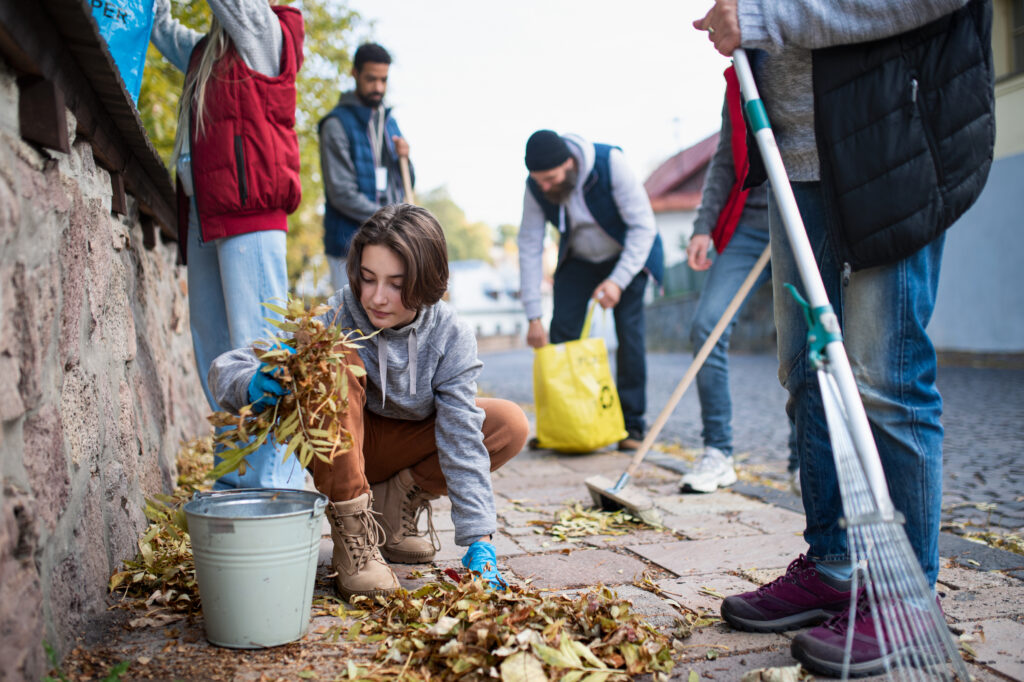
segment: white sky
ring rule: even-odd
[[[686,0],[590,0],[514,0],[507,2],[444,0],[429,3],[406,0],[351,0],[350,4],[369,24],[356,29],[359,43],[369,38],[383,44],[393,56],[387,99],[410,145],[420,192],[445,184],[471,221],[481,220],[493,225],[520,222],[525,171],[523,160],[525,142],[534,129],[547,128],[621,146],[635,171],[644,178],[666,158],[718,130],[724,86],[722,72],[729,62],[715,52],[704,34],[693,29],[690,21],[703,15],[711,2]],[[349,78],[340,88],[352,87]]]

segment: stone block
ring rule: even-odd
[[[40,577],[35,560],[40,548],[34,500],[22,492],[6,487],[0,494],[0,634],[0,679],[41,680],[47,668],[40,643],[44,633],[43,612],[39,607],[42,599]]]
[[[58,520],[66,508],[70,497],[70,480],[60,417],[53,405],[47,405],[25,418],[22,429],[24,447],[22,459],[35,499],[35,507],[48,532],[52,532],[56,527]]]
[[[740,495],[723,490],[708,494],[677,494],[654,498],[655,505],[667,514],[681,515],[702,514],[719,514],[727,512],[756,511],[769,507],[765,503]]]
[[[640,576],[646,568],[645,564],[636,559],[607,550],[588,549],[563,554],[559,553],[542,555],[514,557],[509,558],[507,562],[512,571],[523,580],[533,578],[531,585],[536,588],[563,589],[594,586],[599,584],[612,585],[628,584]]]
[[[744,673],[762,668],[795,666],[796,661],[790,656],[788,640],[761,650],[738,650],[734,648],[724,649],[717,647],[710,647],[702,643],[695,643],[692,654],[686,654],[678,660],[670,678],[674,682],[688,682],[691,671],[696,672],[700,680],[717,680],[723,682],[738,682]],[[707,660],[707,653],[710,649],[717,652],[717,657],[712,660]],[[689,646],[690,637],[682,643]]]
[[[762,534],[761,530],[738,521],[739,512],[729,511],[721,513],[707,513],[673,514],[666,515],[663,520],[664,525],[676,531],[691,540],[699,540],[756,535]]]
[[[718,573],[743,569],[784,567],[806,547],[803,540],[790,535],[756,535],[744,537],[629,546],[630,550],[680,576],[707,573]]]
[[[964,624],[964,631],[971,639],[967,642],[976,655],[976,662],[1012,679],[1024,679],[1024,648],[1020,647],[1024,639],[1024,624],[1004,617],[978,622]]]
[[[806,527],[806,519],[803,514],[772,506],[767,506],[755,511],[741,511],[736,517],[737,521],[757,529],[768,534],[781,534],[788,533],[801,536]]]
[[[723,597],[718,595],[728,596],[756,589],[756,585],[745,579],[727,574],[715,575],[708,574],[691,578],[660,580],[656,584],[666,592],[670,598],[684,606],[698,612],[708,613],[716,617],[720,612],[721,604]]]
[[[102,452],[101,433],[101,414],[104,404],[97,390],[97,380],[95,376],[88,373],[80,366],[76,365],[65,372],[61,392],[60,412],[62,428],[68,452],[75,471],[82,466],[91,471],[97,466]]]

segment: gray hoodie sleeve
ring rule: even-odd
[[[234,45],[249,68],[269,77],[276,77],[279,73],[283,40],[280,22],[266,0],[207,0],[211,9],[231,38]]]
[[[546,219],[540,206],[527,188],[524,193],[523,214],[517,239],[519,254],[520,276],[520,296],[528,319],[539,318],[542,313],[541,294],[543,247]]]
[[[726,103],[723,103],[722,123],[718,145],[709,165],[693,230],[693,235],[710,234],[715,225],[735,182],[735,170],[731,145],[732,130]]]
[[[443,358],[434,376],[433,387],[436,412],[435,433],[441,469],[445,477],[451,502],[456,545],[467,546],[479,538],[497,532],[496,514],[490,474],[490,457],[483,443],[482,427],[484,419],[483,410],[476,405],[477,380],[482,366],[477,354],[476,339],[467,325],[459,321],[446,345]]]
[[[738,11],[743,46],[777,52],[784,46],[810,49],[864,42],[896,35],[931,22],[964,6],[968,0],[905,0],[897,2],[890,0],[845,0],[837,3],[833,0],[738,0]]]
[[[163,56],[178,69],[183,72],[187,70],[189,58],[195,46],[203,36],[203,34],[186,27],[177,21],[172,15],[169,0],[156,0],[154,7],[154,21],[151,36],[151,40]]]
[[[249,404],[248,393],[249,383],[259,367],[260,363],[251,348],[245,347],[226,352],[214,359],[208,374],[208,384],[215,401],[222,409],[235,413],[242,407]]]
[[[329,117],[323,123],[320,130],[320,145],[321,167],[326,197],[331,206],[346,216],[361,223],[374,214],[379,207],[359,191],[354,163],[351,157],[349,140],[340,121],[333,117]]]
[[[612,149],[609,159],[612,182],[612,192],[615,203],[627,227],[623,248],[616,265],[608,278],[622,289],[626,288],[637,274],[643,269],[657,234],[654,217],[649,198],[642,184],[632,171],[621,151],[617,149]]]

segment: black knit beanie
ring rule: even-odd
[[[556,167],[565,162],[570,156],[570,152],[565,140],[553,131],[544,129],[537,131],[531,135],[526,144],[525,164],[529,171],[545,171]]]

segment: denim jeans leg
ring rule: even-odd
[[[826,241],[821,193],[816,182],[793,186],[828,293],[843,328],[845,344],[896,508],[905,515],[907,537],[929,582],[934,585],[938,569],[938,536],[941,506],[942,453],[941,398],[935,386],[936,356],[925,329],[933,311],[944,239],[940,238],[898,263],[853,273],[846,288],[842,287],[840,270]],[[776,302],[780,352],[780,377],[790,393],[797,429],[804,503],[808,521],[807,538],[812,559],[836,559],[841,546],[845,552],[845,533],[838,526],[841,508],[816,379],[806,360],[806,344],[795,337],[798,326],[805,337],[806,325],[798,325],[793,316],[803,315],[789,296]],[[776,223],[772,224],[773,258],[777,282],[795,281],[792,258],[781,253],[776,261],[776,249],[788,251],[788,240],[776,237]],[[772,210],[772,220],[778,221],[778,213]],[[779,316],[781,302],[785,317]]]
[[[226,323],[227,313],[221,285],[219,260],[215,243],[203,243],[199,236],[199,230],[193,227],[189,229],[187,251],[188,255],[187,272],[189,312],[193,346],[197,369],[203,390],[212,411],[220,410],[209,389],[207,375],[212,362],[218,355],[233,349],[230,334]]]
[[[690,334],[694,355],[698,353],[769,242],[768,231],[739,224],[724,252],[717,255],[709,272],[695,312]],[[733,451],[731,420],[732,410],[729,382],[728,357],[729,340],[739,315],[737,311],[706,359],[696,378],[703,428],[702,435],[704,446],[717,448],[727,455],[731,455]],[[770,265],[759,275],[751,293],[770,277]]]
[[[641,271],[622,292],[619,303],[613,308],[613,312],[618,343],[616,354],[616,381],[626,429],[633,435],[646,433],[645,413],[646,409],[646,356],[643,299],[648,277],[645,271]]]
[[[845,343],[896,509],[904,515],[907,537],[931,586],[936,582],[939,562],[938,541],[941,516],[943,426],[941,422],[942,400],[935,384],[937,366],[936,353],[926,331],[935,304],[944,239],[940,237],[909,257],[895,264],[854,272],[844,294]]]
[[[555,274],[553,290],[553,308],[552,319],[549,331],[549,339],[551,343],[559,343],[579,339],[591,296],[598,285],[611,271],[611,267],[604,264],[596,264],[568,257],[560,266]]]
[[[804,289],[776,203],[771,199],[770,214],[771,251],[774,312],[777,331],[780,381],[789,393],[787,412],[795,427],[797,452],[799,457],[802,498],[806,519],[805,539],[809,544],[808,556],[814,561],[840,561],[849,558],[846,532],[840,525],[842,507],[835,467],[815,370],[810,366],[807,356],[807,326],[802,309],[783,285],[791,282],[803,295]],[[827,241],[823,198],[818,183],[793,183],[793,189],[829,299],[841,320],[840,272]]]

